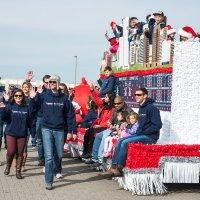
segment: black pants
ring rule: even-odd
[[[87,154],[91,154],[92,153],[92,149],[95,137],[95,134],[103,131],[107,129],[105,128],[100,127],[98,128],[89,128],[86,132],[84,136],[83,149],[83,155]]]

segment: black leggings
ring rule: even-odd
[[[107,129],[105,128],[100,127],[98,128],[89,128],[86,132],[84,136],[83,149],[83,153],[84,155],[90,153],[88,154],[92,153],[92,149],[95,137],[95,134],[103,131]]]
[[[19,156],[23,156],[24,149],[27,142],[27,137],[23,138],[19,138],[8,135],[6,135],[7,147],[7,155],[10,156],[14,156],[16,154]]]

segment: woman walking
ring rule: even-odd
[[[9,175],[12,162],[15,155],[17,156],[16,165],[16,178],[18,179],[22,179],[21,172],[23,157],[24,149],[27,142],[28,131],[28,127],[30,127],[31,121],[31,112],[29,108],[26,103],[25,96],[22,90],[18,89],[13,92],[13,93],[10,99],[9,103],[5,104],[1,103],[0,105],[0,109],[2,120],[7,123],[5,130],[7,144],[6,167],[6,168],[4,172],[5,175]]]

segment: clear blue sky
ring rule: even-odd
[[[128,16],[137,16],[141,21],[144,20],[146,15],[155,11],[160,10],[164,11],[168,18],[168,23],[177,29],[185,25],[189,25],[200,31],[200,0],[168,0],[164,1],[158,0],[137,0],[139,1],[129,0],[122,1],[114,0],[31,0],[0,0],[0,77],[22,78],[26,71],[33,70],[38,80],[45,74],[59,74],[63,80],[69,83],[74,83],[74,70],[75,62],[74,55],[78,55],[78,71],[77,76],[79,80],[81,76],[86,76],[90,80],[96,80],[98,75],[100,63],[103,51],[107,49],[107,43],[104,37],[104,33],[107,28],[110,21],[114,20],[120,23],[122,18]]]

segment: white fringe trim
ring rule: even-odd
[[[117,180],[120,186],[126,190],[128,190],[132,192],[132,194],[140,195],[144,195],[159,194],[163,194],[167,193],[167,191],[161,180],[160,174],[151,173],[147,173],[143,174],[132,172],[129,170],[124,169],[124,177],[120,178],[117,178]]]
[[[163,194],[167,193],[167,190],[163,183],[199,183],[200,167],[200,163],[198,162],[165,162],[161,170],[162,171],[156,170],[151,171],[153,172],[143,170],[142,172],[130,170],[128,169],[124,169],[124,176],[116,179],[121,187],[132,192],[132,194],[141,195]]]
[[[184,163],[170,162],[166,162],[162,171],[163,175],[163,177],[162,182],[167,183],[199,183],[199,177],[200,167],[200,163],[188,163],[182,162]]]

